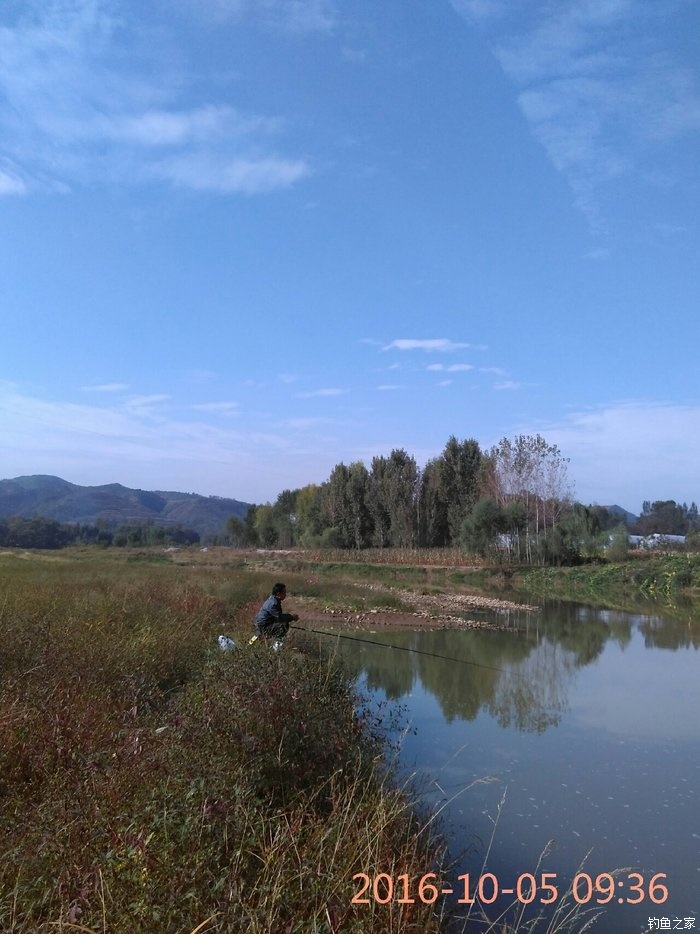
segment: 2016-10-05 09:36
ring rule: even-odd
[[[434,903],[439,897],[458,894],[458,904],[491,904],[504,895],[514,896],[520,903],[529,904],[537,900],[543,905],[553,904],[559,897],[557,872],[541,872],[538,877],[531,873],[521,873],[513,885],[504,888],[495,874],[488,872],[475,877],[468,873],[457,876],[458,886],[444,884],[436,873],[431,872],[411,881],[409,874],[401,874],[395,877],[387,873],[379,873],[373,876],[365,873],[355,873],[352,878],[360,881],[360,887],[352,899],[352,904],[369,904],[373,901],[378,904],[414,904],[418,901],[428,904]],[[654,873],[648,880],[639,872],[628,872],[616,879],[612,873],[604,872],[594,876],[581,872],[574,876],[570,889],[573,900],[578,904],[607,904],[615,900],[621,904],[640,904],[648,898],[653,904],[663,904],[669,897],[668,887],[663,883],[667,873]]]

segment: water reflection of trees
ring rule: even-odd
[[[645,617],[640,620],[639,627],[644,637],[645,645],[649,647],[674,650],[682,648],[687,649],[692,648],[696,649],[700,648],[700,624],[689,614],[686,620],[678,619],[668,620],[653,616]]]
[[[514,727],[522,732],[543,732],[549,727],[557,724],[567,705],[567,684],[576,667],[572,653],[545,638],[521,663],[509,669],[507,676],[499,680],[493,702],[488,705],[489,711],[502,727]]]
[[[338,639],[338,651],[350,672],[357,678],[363,673],[369,690],[381,689],[394,701],[411,692],[417,682],[436,699],[446,720],[474,720],[481,711],[487,711],[502,727],[539,733],[556,724],[567,707],[568,688],[577,670],[597,660],[608,641],[615,641],[623,650],[631,641],[634,627],[643,633],[647,646],[658,648],[700,648],[700,623],[656,616],[636,616],[619,611],[603,610],[577,604],[551,601],[539,612],[522,619],[519,633],[472,630],[409,631],[389,630],[373,634],[354,633],[352,638],[365,638],[401,648],[393,649]]]
[[[409,693],[417,678],[424,689],[435,697],[446,720],[472,720],[484,709],[490,711],[502,725],[529,731],[541,731],[557,721],[564,707],[565,691],[562,684],[573,663],[562,661],[562,652],[545,639],[537,646],[527,636],[481,631],[444,630],[433,632],[401,632],[383,633],[381,641],[401,648],[393,649],[340,640],[338,650],[346,666],[355,677],[364,674],[366,686],[371,690],[382,689],[389,698],[396,700]],[[416,649],[415,653],[402,651],[407,648]]]
[[[390,700],[397,700],[410,692],[414,684],[415,676],[411,665],[407,663],[401,664],[400,660],[387,658],[391,650],[383,649],[378,649],[376,653],[386,657],[384,665],[369,660],[364,667],[367,688],[372,691],[382,689]],[[399,654],[393,651],[393,655]],[[394,663],[398,660],[399,664]]]
[[[495,669],[500,668],[502,657],[498,647],[498,639],[478,639],[479,632],[459,632],[446,630],[428,634],[429,651],[449,658],[455,657],[466,661],[470,664],[423,656],[416,656],[416,667],[423,687],[434,695],[439,703],[444,717],[449,722],[457,718],[467,720],[474,719],[481,708],[493,694],[501,672]],[[486,636],[499,636],[496,632]]]

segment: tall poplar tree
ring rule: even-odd
[[[390,524],[389,536],[390,544],[396,547],[413,547],[416,541],[416,498],[418,486],[418,469],[415,459],[402,449],[394,449],[386,463],[385,481],[386,501]]]
[[[371,540],[372,520],[367,500],[369,483],[369,474],[363,462],[357,461],[352,463],[348,469],[347,480],[347,498],[349,506],[349,519],[351,543],[354,548],[359,549],[369,546]]]
[[[339,463],[333,469],[323,489],[324,513],[328,527],[336,530],[336,539],[339,547],[345,548],[352,546],[352,510],[349,491],[350,469],[343,463]]]
[[[465,518],[472,510],[479,497],[479,486],[482,455],[478,442],[473,439],[460,441],[452,435],[447,442],[440,458],[441,494],[446,505],[446,514],[450,543],[456,545],[459,541],[461,528]]]
[[[368,478],[367,493],[367,504],[372,524],[372,544],[377,547],[384,547],[390,544],[390,519],[386,486],[387,482],[387,458],[383,456],[375,456],[372,460]]]
[[[419,482],[417,515],[418,523],[418,544],[427,547],[441,547],[449,544],[450,538],[447,520],[447,504],[442,493],[441,482],[441,463],[439,459],[432,459],[427,462],[420,476]]]

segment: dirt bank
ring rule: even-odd
[[[300,624],[316,628],[356,629],[369,630],[391,628],[430,629],[485,629],[499,631],[515,631],[522,613],[536,612],[538,607],[490,597],[471,594],[428,594],[392,588],[391,592],[402,604],[414,607],[410,612],[384,608],[370,609],[359,611],[349,607],[323,607],[307,597],[295,601],[300,617]],[[488,613],[488,618],[469,618],[469,613]],[[367,585],[368,590],[376,589],[371,585]]]

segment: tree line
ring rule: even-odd
[[[496,549],[531,561],[573,503],[568,475],[568,461],[555,446],[539,435],[521,435],[512,440],[505,438],[485,452],[474,438],[461,440],[451,435],[440,455],[419,468],[415,459],[403,449],[393,449],[388,456],[375,456],[368,468],[362,461],[336,464],[326,482],[283,491],[274,503],[252,506],[245,520],[232,518],[226,527],[231,543],[240,547],[255,545],[263,547],[331,547],[361,550],[367,548],[461,547],[483,553]]]
[[[628,528],[618,514],[600,506],[585,506],[574,501],[568,474],[568,458],[538,434],[507,438],[485,451],[475,439],[449,438],[440,455],[419,468],[415,459],[401,448],[373,458],[368,468],[362,461],[336,464],[326,482],[281,491],[275,502],[251,506],[245,518],[230,517],[221,536],[208,537],[215,543],[228,543],[235,547],[364,549],[371,548],[461,548],[469,553],[531,563],[569,563],[597,557],[613,543],[617,551],[627,550],[627,532],[687,535],[689,542],[700,537],[700,523],[697,506],[668,501],[644,502],[638,520]],[[133,521],[116,526],[101,518],[94,524],[62,524],[41,516],[0,518],[0,547],[59,548],[78,543],[106,546],[188,545],[200,543],[200,534],[188,528]]]
[[[95,544],[106,547],[111,546],[117,547],[178,544],[189,545],[198,543],[200,539],[198,532],[178,525],[167,527],[147,523],[129,522],[116,526],[100,521],[95,525],[75,523],[61,523],[56,520],[40,516],[30,518],[15,516],[0,519],[0,547],[32,549],[56,549],[79,544]]]
[[[659,533],[663,535],[686,535],[700,529],[700,520],[697,506],[694,502],[689,506],[685,503],[679,504],[672,500],[654,501],[643,501],[642,511],[636,522],[631,525],[630,530],[633,534],[646,535],[654,533]]]
[[[505,438],[486,451],[473,439],[449,438],[440,455],[419,468],[415,459],[403,449],[395,449],[387,456],[375,456],[368,467],[361,461],[336,464],[325,482],[282,491],[275,502],[252,506],[244,520],[232,517],[227,524],[228,542],[237,547],[289,548],[294,546],[349,549],[459,547],[470,553],[532,563],[569,563],[592,559],[608,549],[613,538],[626,550],[628,529],[616,511],[575,502],[568,474],[568,461],[557,447],[538,434]],[[698,529],[697,508],[668,502],[645,503],[637,526],[663,532]]]

